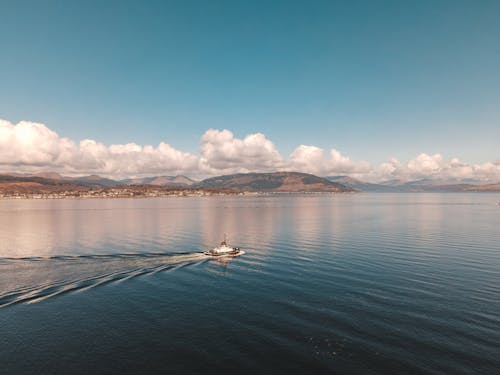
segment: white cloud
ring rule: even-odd
[[[393,158],[375,168],[365,161],[354,161],[333,148],[328,152],[318,147],[310,145],[300,145],[290,155],[288,159],[282,157],[273,142],[260,133],[250,134],[238,139],[230,130],[221,130],[209,129],[201,137],[199,155],[181,151],[164,142],[160,142],[158,146],[140,145],[134,143],[106,145],[95,140],[87,139],[77,142],[60,136],[43,124],[24,121],[14,124],[0,119],[0,172],[24,172],[53,171],[70,175],[97,174],[114,178],[151,175],[167,175],[184,174],[194,177],[202,177],[233,173],[285,171],[299,171],[323,176],[338,175],[345,175],[374,182],[391,179],[411,180],[425,178],[462,180],[467,179],[477,179],[485,182],[500,183],[500,161],[477,164],[469,164],[454,158],[447,160],[439,153],[431,155],[423,153],[405,163]]]
[[[60,139],[57,134],[49,129],[44,125],[24,121],[14,125],[4,120],[0,120],[0,164],[6,164],[21,165],[25,164],[34,165],[44,165],[57,163],[61,150],[61,146],[65,147],[68,143],[68,139]]]
[[[94,140],[87,139],[76,143],[66,138],[62,138],[43,124],[28,122],[21,122],[15,125],[0,119],[0,167],[7,172],[34,172],[44,170],[50,170],[70,174],[84,174],[97,173],[111,177],[122,177],[136,175],[163,173],[175,174],[180,173],[197,173],[198,158],[188,153],[177,150],[162,141],[157,147],[149,146],[143,147],[133,143],[107,146]]]
[[[447,162],[440,154],[429,155],[424,152],[415,158],[410,160],[405,164],[394,158],[385,163],[381,164],[378,168],[370,173],[367,177],[368,180],[377,181],[392,179],[411,180],[423,179],[425,178],[455,181],[459,181],[469,179],[479,180],[486,183],[496,183],[500,182],[500,162],[489,162],[482,164],[470,164],[462,162],[457,158],[453,158]]]
[[[340,152],[335,149],[331,149],[329,157],[325,157],[325,153],[324,150],[315,146],[311,146],[301,145],[294,150],[290,156],[289,168],[293,170],[298,170],[323,176],[332,175],[342,175],[346,174],[355,175],[359,175],[364,173],[368,173],[371,169],[369,163],[363,161],[355,162],[344,156]]]
[[[261,133],[251,134],[242,139],[235,138],[232,132],[228,130],[221,130],[210,129],[201,137],[200,156],[200,170],[209,174],[276,171],[284,167],[283,160],[273,143],[269,140]]]
[[[421,176],[426,176],[433,175],[440,172],[445,166],[442,156],[439,154],[429,155],[422,153],[415,158],[409,161],[407,165],[408,170],[412,175]]]

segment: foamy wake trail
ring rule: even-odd
[[[187,266],[205,262],[210,258],[202,253],[166,254],[154,253],[145,253],[143,254],[132,254],[69,256],[62,256],[47,258],[23,258],[19,259],[9,258],[0,259],[0,308],[20,303],[35,303],[71,292],[78,292],[83,291],[110,283],[126,281],[135,277],[178,269]]]

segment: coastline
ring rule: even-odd
[[[145,191],[131,191],[128,189],[113,189],[109,190],[92,190],[85,192],[66,191],[62,192],[45,192],[47,193],[30,192],[0,193],[0,200],[46,200],[77,199],[107,199],[156,198],[173,198],[206,197],[229,196],[247,197],[264,196],[278,196],[301,195],[328,195],[361,193],[357,191],[346,192],[324,191],[271,191],[267,192],[263,191],[223,191],[201,190]]]
[[[27,200],[48,199],[111,199],[142,198],[177,197],[196,197],[219,196],[244,195],[256,195],[249,192],[237,192],[197,191],[180,190],[170,191],[136,191],[125,189],[112,189],[110,190],[91,190],[84,192],[67,191],[59,192],[26,192],[4,193],[0,193],[0,200],[8,200],[23,199]]]

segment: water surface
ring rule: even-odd
[[[0,200],[0,361],[3,374],[108,374],[199,373],[203,371],[226,373],[415,373],[446,374],[495,373],[500,366],[498,351],[500,340],[500,195],[496,194],[349,194],[339,195],[83,200]],[[232,243],[243,248],[247,254],[228,261],[214,260],[200,253],[220,241],[225,232]]]

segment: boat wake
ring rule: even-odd
[[[157,253],[143,253],[139,254],[86,255],[76,256],[59,256],[44,258],[39,257],[21,258],[0,258],[0,308],[2,308],[21,303],[34,303],[71,292],[77,292],[116,282],[120,282],[140,276],[169,271],[205,262],[211,258],[201,253],[171,253],[167,254]]]

